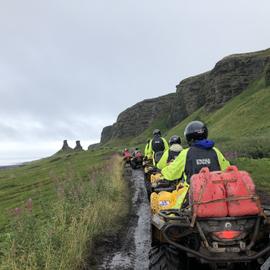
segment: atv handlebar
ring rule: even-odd
[[[150,166],[148,169],[148,173],[152,174],[156,173],[160,173],[161,171],[161,170],[155,167]]]
[[[160,191],[164,191],[171,192],[175,190],[175,187],[155,187],[157,188],[153,188],[153,191],[157,193],[162,192]]]

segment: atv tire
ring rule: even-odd
[[[184,259],[184,258],[180,256],[179,252],[173,247],[167,244],[163,244],[159,245],[156,245],[151,248],[149,256],[149,270],[186,270],[185,263],[180,259]]]

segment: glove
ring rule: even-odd
[[[167,180],[163,179],[159,180],[156,184],[158,185],[156,186],[163,187],[169,187],[171,184],[171,182]]]
[[[158,182],[154,182],[153,184],[152,182],[152,188],[156,188],[158,186]]]
[[[153,188],[160,187],[160,188],[169,187],[171,186],[171,182],[170,181],[161,179],[161,180],[158,181],[153,183],[152,186]]]

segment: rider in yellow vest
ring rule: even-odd
[[[204,167],[208,167],[212,171],[225,170],[230,164],[225,158],[221,152],[214,146],[214,142],[212,140],[208,140],[208,130],[205,124],[199,121],[193,121],[187,125],[184,132],[184,135],[189,145],[189,148],[183,150],[173,162],[161,170],[163,178],[170,181],[183,178],[188,184],[192,175],[198,173]]]
[[[151,141],[149,138],[145,147],[144,153],[144,157],[147,159],[151,159],[150,145],[150,141]]]
[[[153,138],[150,142],[149,154],[150,152],[151,154],[151,158],[153,159],[153,163],[155,166],[160,159],[164,151],[168,150],[169,148],[169,147],[168,143],[165,138],[161,137],[161,132],[159,129],[155,129],[153,132]]]
[[[160,169],[160,170],[164,168],[177,158],[177,157],[183,149],[183,148],[181,145],[181,139],[179,136],[175,135],[174,135],[170,138],[169,142],[170,148],[164,152],[160,160],[157,164],[157,168]]]

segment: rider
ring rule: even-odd
[[[169,146],[166,140],[166,139],[161,136],[161,132],[159,129],[155,129],[153,132],[153,138],[150,142],[150,146],[149,153],[151,153],[151,157],[153,158],[153,164],[155,165],[160,159],[162,155],[165,150],[169,149]]]
[[[136,147],[133,153],[132,152],[132,157],[136,157],[137,158],[138,157],[142,157],[141,150],[140,152],[139,148]]]
[[[161,170],[162,169],[168,165],[171,162],[176,159],[176,158],[180,153],[183,149],[183,148],[181,145],[181,138],[177,135],[173,135],[169,140],[169,142],[170,148],[164,152],[160,160],[157,165],[157,168]]]
[[[210,171],[214,171],[225,170],[230,164],[216,147],[214,147],[214,143],[212,140],[208,140],[208,130],[206,126],[203,122],[199,121],[192,121],[185,127],[184,135],[188,143],[189,148],[182,150],[178,157],[172,163],[165,167],[162,171],[163,178],[170,181],[178,179],[184,178],[185,182],[189,183],[192,175],[198,173],[204,167],[208,167]]]
[[[130,156],[130,153],[128,149],[129,148],[125,148],[123,152],[122,151],[122,155],[125,156],[123,157]]]
[[[125,148],[122,154],[123,156],[124,161],[128,163],[129,163],[131,156],[131,155],[128,149],[126,148]]]

